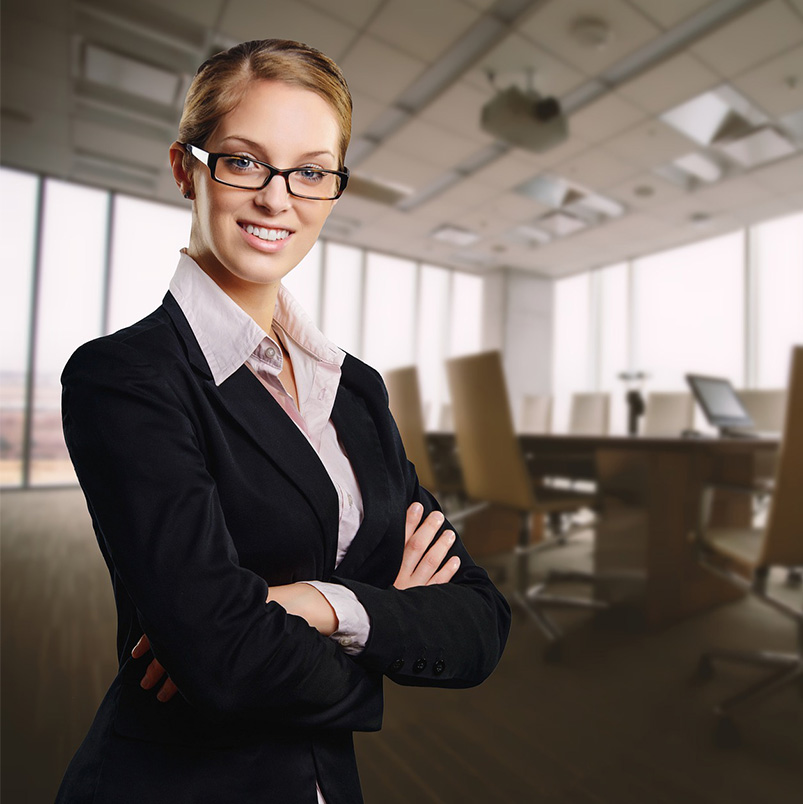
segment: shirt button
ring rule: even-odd
[[[353,638],[345,636],[339,639],[339,644],[344,647],[350,647],[353,643]]]
[[[276,351],[273,347],[269,347],[267,350],[267,355],[271,358],[275,357]]]
[[[404,659],[398,657],[388,668],[390,672],[396,672],[400,670],[404,665]]]
[[[440,659],[435,662],[433,666],[433,672],[437,675],[442,674],[445,668],[445,664],[444,660]]]
[[[421,672],[426,668],[427,664],[426,659],[420,658],[415,662],[413,667],[413,671],[417,673]]]

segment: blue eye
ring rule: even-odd
[[[231,156],[226,156],[223,161],[227,169],[241,172],[245,172],[251,170],[256,167],[256,166],[253,160],[244,156],[233,155]]]

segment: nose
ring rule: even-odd
[[[256,192],[254,200],[259,206],[263,207],[271,212],[271,214],[276,214],[288,208],[291,202],[291,197],[289,193],[285,176],[275,174],[269,181],[266,186]]]

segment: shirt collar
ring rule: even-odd
[[[238,369],[256,352],[259,359],[272,342],[278,351],[278,344],[210,278],[183,249],[169,289],[188,321],[210,368],[215,384],[220,385]],[[317,360],[341,366],[346,354],[324,336],[288,291],[280,285],[273,322],[305,352]],[[276,374],[281,370],[281,358],[265,368]]]

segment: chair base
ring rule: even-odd
[[[740,741],[738,730],[731,716],[733,711],[762,700],[792,685],[797,685],[803,696],[803,655],[792,653],[778,653],[766,651],[754,652],[719,649],[706,652],[701,656],[697,671],[697,677],[706,680],[714,676],[713,661],[722,661],[768,669],[772,671],[743,690],[729,697],[714,707],[714,713],[718,719],[715,735],[716,742],[723,747],[732,747],[738,745]]]

